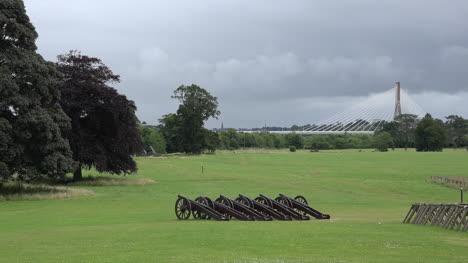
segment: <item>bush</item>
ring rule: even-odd
[[[296,147],[294,146],[290,146],[289,150],[291,151],[289,152],[296,152]]]

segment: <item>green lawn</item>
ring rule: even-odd
[[[331,151],[318,153],[273,151],[267,153],[249,152],[221,152],[214,155],[162,158],[138,158],[140,173],[134,178],[152,178],[156,183],[142,186],[80,187],[93,190],[97,195],[73,200],[27,201],[0,201],[0,262],[178,262],[416,262],[468,262],[468,234],[428,226],[406,225],[400,223],[413,202],[457,202],[460,194],[456,191],[443,186],[426,183],[425,179],[431,176],[468,176],[468,152],[448,150],[443,153],[420,153],[399,151],[385,153],[346,151]],[[177,220],[174,213],[174,204],[178,193],[194,198],[201,194],[215,198],[221,194],[235,198],[239,193],[254,197],[261,193],[274,197],[281,193],[293,196],[300,194],[306,196],[313,207],[332,216],[332,220],[254,222],[229,221],[229,222]],[[201,174],[202,165],[205,171]]]

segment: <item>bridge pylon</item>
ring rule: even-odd
[[[396,82],[396,96],[395,105],[394,118],[395,120],[398,116],[402,115],[401,104],[401,91],[400,82]]]

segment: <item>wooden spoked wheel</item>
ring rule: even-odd
[[[263,197],[259,196],[260,197],[255,198],[255,202],[256,201],[265,205],[271,207],[271,204],[269,200]]]
[[[194,210],[192,213],[194,218],[197,219],[207,219],[207,215],[204,213],[197,210]],[[200,196],[196,198],[195,201],[205,205],[209,205],[208,201],[204,197]]]
[[[204,197],[208,203],[208,206],[213,209],[214,209],[214,204],[212,200],[208,197]],[[212,218],[209,216],[208,216],[205,218],[209,220]]]
[[[246,198],[240,196],[235,199],[236,201],[245,205],[249,207],[253,208],[253,204]]]
[[[185,198],[181,197],[179,197],[176,202],[175,207],[175,212],[178,219],[182,219],[185,220],[189,218],[190,216],[191,210],[191,206],[189,200]]]
[[[216,202],[218,202],[231,208],[233,208],[233,204],[230,201],[230,200],[224,198],[218,197],[220,198],[216,199]],[[231,215],[227,213],[223,213],[224,216],[230,219],[233,217]]]
[[[305,197],[304,197],[300,195],[299,195],[294,198],[297,201],[306,205],[308,205],[308,203]],[[306,215],[306,212],[303,211],[299,209],[295,208],[294,209],[295,211],[302,215]]]
[[[218,202],[232,208],[234,207],[231,201],[230,200],[225,198],[219,197],[220,198],[216,199],[216,202]]]
[[[308,205],[308,203],[305,197],[304,197],[300,195],[296,196],[294,199],[297,201],[306,205]]]
[[[281,196],[278,196],[275,200],[280,203],[288,207],[292,207],[292,205],[290,201],[286,198]]]
[[[211,208],[215,209],[214,208],[214,204],[212,200],[208,197],[204,197],[208,203],[207,205]]]

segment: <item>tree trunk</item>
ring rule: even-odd
[[[82,167],[81,162],[78,166],[78,168],[74,171],[73,176],[73,180],[75,181],[79,181],[83,179],[82,172]]]

